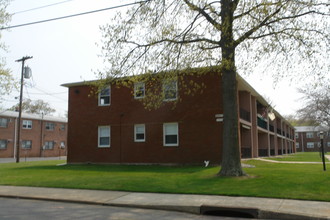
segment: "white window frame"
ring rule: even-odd
[[[179,146],[179,127],[178,123],[174,122],[176,123],[164,123],[163,126],[163,146]],[[168,135],[176,135],[177,140],[176,143],[166,143],[166,136]],[[174,132],[172,131],[168,131],[168,126],[172,126],[174,125],[176,127]]]
[[[105,88],[100,91],[98,95],[98,106],[110,106],[111,100],[111,87],[109,86]],[[102,103],[102,101],[101,101],[103,97],[109,97],[109,103]],[[109,92],[109,94],[101,94],[106,90],[110,91]]]
[[[55,130],[55,123],[51,122],[46,122],[45,127],[46,130],[51,131]]]
[[[177,100],[178,94],[178,88],[177,81],[175,80],[171,80],[173,81],[169,81],[163,82],[163,91],[164,101],[172,101]],[[166,98],[168,97],[166,97],[169,92],[173,93],[174,95],[175,93],[175,97]],[[173,91],[173,92],[170,91],[174,90]]]
[[[138,82],[134,84],[134,98],[137,99],[141,99],[145,97],[145,83],[143,82]]]
[[[22,123],[22,128],[25,129],[32,129],[32,128],[33,123],[32,120],[23,120]]]
[[[2,127],[7,128],[8,126],[9,119],[7,118],[0,118],[0,127]]]
[[[45,141],[44,148],[44,150],[53,150],[55,146],[55,142],[53,141]]]
[[[3,149],[7,149],[7,147],[8,141],[3,139],[1,139],[0,142],[0,149],[5,150]]]
[[[135,124],[134,127],[134,141],[137,142],[145,142],[146,138],[145,128],[145,124]],[[143,139],[139,139],[137,136],[138,134],[142,134],[144,135]],[[139,128],[142,128],[143,132],[139,132]]]
[[[314,138],[314,132],[307,132],[306,134],[306,138]]]
[[[32,140],[22,140],[21,144],[21,148],[24,149],[32,149]],[[29,147],[26,146],[27,143],[29,143]]]
[[[307,142],[306,146],[308,147],[306,148],[310,148],[310,149],[315,147],[315,146],[314,142]]]
[[[111,144],[111,127],[109,126],[99,126],[98,129],[98,147],[101,148],[109,148]],[[107,138],[108,136],[109,142],[109,144],[105,145],[101,145],[101,143],[100,139],[103,138]],[[102,130],[104,129],[108,129],[108,131],[107,136],[100,136],[102,135]]]
[[[299,142],[296,142],[295,145],[296,149],[297,148],[301,147],[299,146]]]

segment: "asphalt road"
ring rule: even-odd
[[[243,218],[235,218],[211,216],[194,215],[186,213],[165,211],[130,208],[126,208],[106,206],[80,204],[56,202],[32,200],[5,198],[0,198],[0,219],[21,220],[33,219],[42,220],[47,220],[51,219],[54,220],[58,219],[65,220],[79,219],[80,220],[97,220],[95,219],[104,220],[108,219],[115,220],[173,220],[177,219],[182,220],[228,220],[239,219],[243,220]]]

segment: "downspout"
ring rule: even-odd
[[[13,150],[13,154],[14,152],[13,158],[16,159],[16,151],[17,137],[17,118],[14,118],[15,122],[14,123],[14,139],[13,143],[14,141]]]
[[[42,112],[41,124],[40,139],[40,157],[42,157],[43,147],[43,123],[44,113]]]

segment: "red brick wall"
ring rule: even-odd
[[[190,164],[203,164],[203,160],[209,160],[215,164],[219,164],[221,159],[222,127],[222,123],[216,122],[215,115],[222,113],[221,78],[216,75],[211,74],[203,76],[203,82],[207,85],[203,93],[198,93],[193,96],[184,94],[180,81],[178,84],[179,98],[182,100],[175,105],[171,102],[167,102],[161,107],[155,110],[150,111],[145,109],[140,101],[134,99],[132,92],[133,88],[122,87],[118,88],[114,86],[111,87],[111,106],[98,106],[98,101],[96,97],[88,97],[91,89],[89,86],[78,86],[70,87],[69,94],[68,163],[83,163],[87,162],[98,163],[158,163],[167,164],[171,163]],[[163,147],[163,124],[168,122],[177,122],[179,126],[179,147]],[[98,126],[111,125],[111,148],[98,148]],[[141,143],[134,142],[134,124],[145,124],[146,132],[146,141]],[[148,92],[148,86],[145,91]]]
[[[39,156],[47,157],[62,156],[66,155],[66,147],[63,149],[60,148],[60,143],[63,141],[66,145],[67,139],[67,123],[57,122],[51,122],[55,124],[55,129],[52,131],[46,131],[45,126],[46,122],[40,120],[28,119],[22,118],[21,123],[21,140],[32,140],[32,149],[24,149],[20,148],[20,157],[41,157]],[[0,158],[14,157],[14,149],[16,147],[14,142],[15,138],[16,122],[17,119],[11,118],[7,128],[0,127],[0,139],[7,140],[9,141],[6,149],[0,149]],[[53,149],[47,150],[43,150],[42,147],[46,141],[55,141],[56,143]],[[26,129],[22,128],[23,120],[32,120],[32,129]],[[65,124],[65,129],[61,131],[61,124]],[[41,126],[43,128],[41,131]]]

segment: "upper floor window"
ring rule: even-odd
[[[32,141],[30,140],[23,140],[22,143],[22,148],[25,149],[31,149],[32,147]]]
[[[61,124],[60,126],[60,130],[64,131],[66,126],[65,124]]]
[[[295,138],[298,139],[299,138],[299,134],[297,133],[295,133]]]
[[[103,147],[110,147],[110,126],[99,126],[98,129],[98,147],[102,148]]]
[[[137,82],[139,83],[135,83],[134,86],[134,98],[138,99],[140,98],[144,98],[145,94],[145,83],[141,82]]]
[[[0,149],[6,149],[7,147],[7,142],[8,144],[7,140],[0,140]]]
[[[314,138],[314,133],[312,132],[307,132],[306,134],[306,138]]]
[[[135,136],[134,141],[137,142],[144,142],[145,140],[145,125],[143,124],[138,124],[134,126],[134,134],[135,132],[134,138]]]
[[[7,127],[8,125],[8,121],[10,121],[6,118],[0,118],[0,127]]]
[[[163,88],[164,100],[167,101],[176,100],[177,98],[177,81],[173,81],[175,80],[171,81],[168,81],[163,83]]]
[[[110,87],[105,87],[107,88],[102,89],[99,94],[98,101],[99,99],[98,104],[100,106],[106,106],[110,105]]]
[[[32,121],[30,120],[23,120],[22,125],[23,129],[32,129]]]
[[[55,128],[55,124],[50,122],[46,122],[46,130],[54,130]]]
[[[178,140],[178,123],[165,123],[163,126],[163,136],[164,146],[177,146],[179,145]]]

